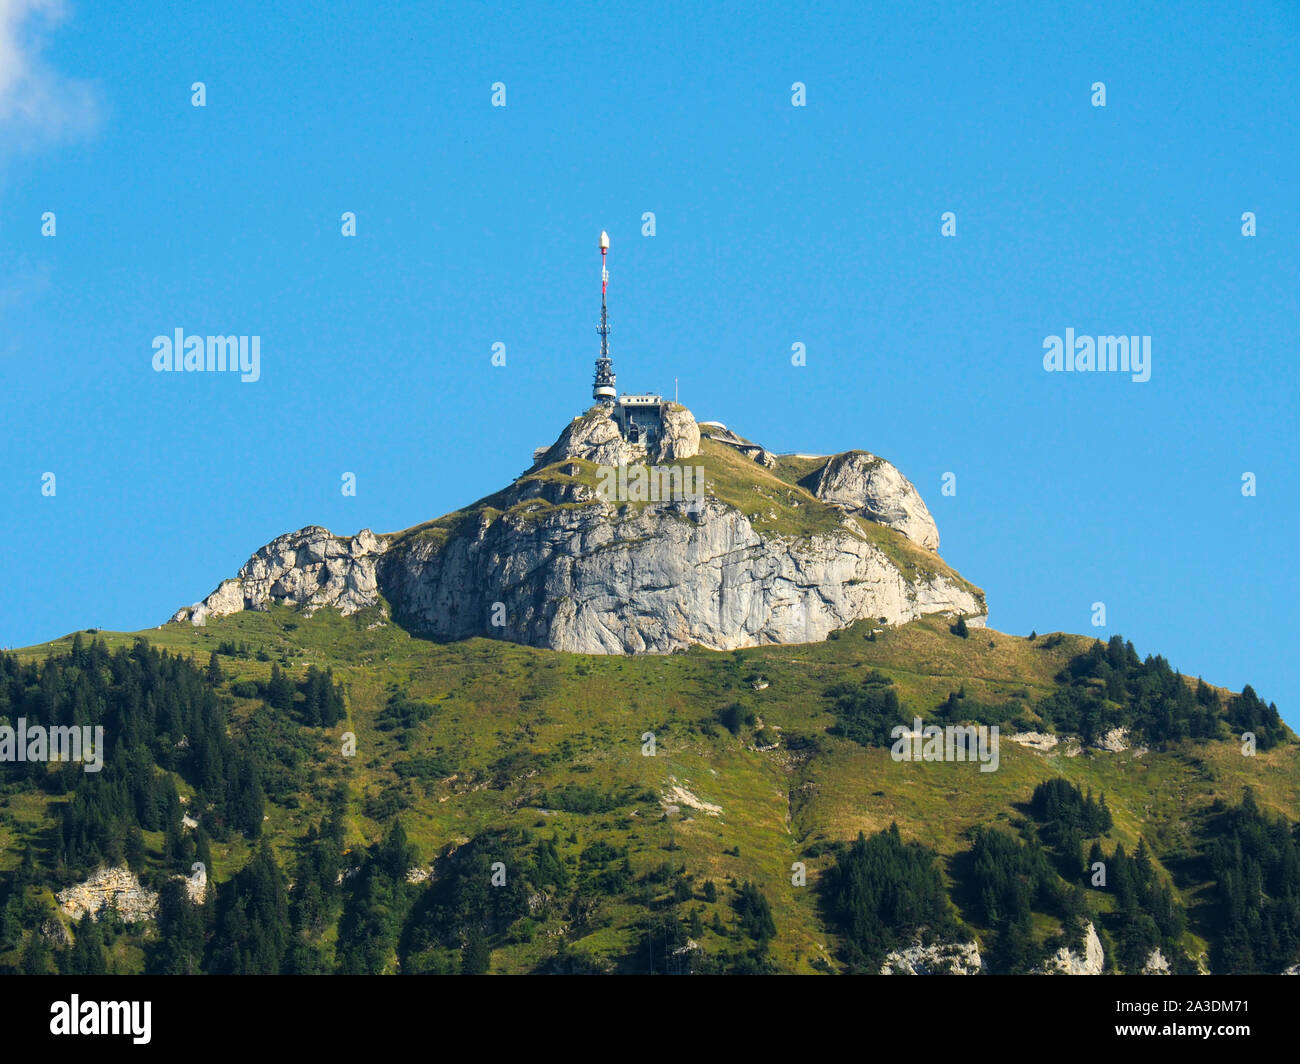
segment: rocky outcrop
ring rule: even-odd
[[[903,951],[891,951],[886,957],[880,971],[880,975],[976,975],[982,972],[983,962],[976,942],[922,944],[918,941]]]
[[[915,486],[894,466],[884,459],[865,451],[857,450],[826,457],[825,463],[800,481],[814,496],[867,520],[893,528],[926,549],[938,551],[939,541],[937,526]],[[738,435],[719,422],[702,422],[701,432],[708,438],[733,448],[759,464],[772,469],[777,463],[776,457],[759,445]]]
[[[669,780],[672,784],[661,798],[661,805],[667,810],[676,810],[683,806],[713,816],[720,816],[723,811],[721,806],[702,800],[690,791],[676,782],[674,778]]]
[[[1064,946],[1043,965],[1043,974],[1089,975],[1100,975],[1104,972],[1105,958],[1104,951],[1092,922],[1087,922],[1084,934],[1084,952],[1082,956]]]
[[[837,505],[868,520],[894,528],[925,549],[938,551],[939,541],[937,526],[915,487],[897,468],[883,459],[864,451],[852,451],[831,457],[821,470],[812,492],[819,498]]]
[[[1116,727],[1109,730],[1095,742],[1096,748],[1110,752],[1123,752],[1129,748],[1128,737],[1128,729],[1123,727]]]
[[[1164,956],[1161,950],[1157,947],[1150,954],[1142,969],[1142,975],[1171,975],[1170,963]]]
[[[686,408],[677,404],[667,404],[663,414],[663,434],[649,456],[654,462],[675,462],[693,457],[699,453],[700,431],[692,413]]]
[[[50,917],[42,923],[39,932],[44,938],[58,948],[62,948],[72,945],[74,940],[70,931],[61,921],[54,917]]]
[[[596,406],[571,422],[562,432],[555,444],[544,450],[535,460],[534,469],[573,458],[580,458],[599,465],[614,466],[630,464],[645,460],[645,448],[625,441],[617,424],[604,406]]]
[[[1062,740],[1053,734],[1034,732],[1023,732],[1009,736],[1010,741],[1043,752],[1047,752],[1058,746]],[[1093,742],[1093,748],[1109,752],[1123,752],[1130,749],[1128,728],[1116,727],[1109,730]],[[1073,736],[1066,736],[1063,750],[1066,756],[1074,757],[1083,751],[1080,738]]]
[[[569,424],[528,475],[464,513],[393,536],[336,537],[317,525],[280,537],[257,552],[240,571],[200,604],[178,611],[172,620],[201,624],[209,617],[281,603],[310,612],[328,605],[346,615],[387,600],[398,622],[421,634],[444,639],[485,636],[553,649],[590,653],[666,653],[696,644],[719,650],[778,643],[816,642],[862,618],[898,625],[933,612],[964,616],[977,627],[986,612],[982,596],[935,557],[867,535],[860,519],[889,524],[921,546],[939,541],[933,523],[911,484],[884,461],[859,451],[829,459],[813,485],[845,513],[826,510],[815,534],[775,534],[706,487],[702,498],[647,505],[609,502],[598,494],[584,461],[603,466],[688,459],[699,451],[700,431],[688,409],[668,406],[664,432],[651,451],[624,441],[605,407],[595,407]],[[809,508],[818,503],[789,482],[758,472],[777,494],[797,494]]]
[[[720,651],[774,643],[816,642],[862,618],[882,618],[895,625],[932,612],[983,615],[983,603],[971,589],[937,572],[908,578],[885,552],[850,527],[795,543],[763,538],[741,512],[710,497],[698,513],[687,515],[682,504],[628,511],[598,501],[587,507],[554,504],[493,520],[481,518],[470,530],[445,542],[416,542],[388,554],[379,568],[385,592],[400,620],[423,632],[449,640],[489,634],[525,644],[586,653],[663,653],[697,644]],[[495,602],[503,603],[503,624],[494,630],[488,622]]]
[[[388,543],[365,529],[351,538],[337,537],[321,526],[309,526],[299,531],[282,535],[256,552],[244,565],[236,578],[224,581],[205,601],[178,611],[171,620],[203,625],[208,617],[227,615],[246,609],[262,609],[271,601],[301,608],[306,615],[328,605],[346,616],[378,602],[376,564]]]
[[[541,456],[535,460],[534,469],[575,458],[586,460],[600,466],[632,465],[638,463],[670,463],[694,457],[699,451],[700,431],[691,411],[679,405],[668,403],[663,416],[663,433],[651,446],[629,442],[623,438],[617,422],[611,417],[610,408],[603,405],[594,406],[567,426],[555,444],[541,452]]]
[[[1013,742],[1042,752],[1046,752],[1057,746],[1059,741],[1058,737],[1049,733],[1030,732],[1013,733],[1009,738]]]
[[[126,923],[153,919],[157,910],[158,894],[144,888],[133,873],[125,867],[101,869],[84,882],[60,891],[56,896],[63,912],[75,922],[88,913],[96,922],[105,909],[113,907]]]

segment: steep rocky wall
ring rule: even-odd
[[[388,599],[399,622],[423,634],[450,639],[481,635],[567,651],[595,653],[667,652],[696,644],[720,650],[775,643],[813,642],[864,617],[896,625],[930,613],[962,614],[977,626],[986,614],[982,597],[943,566],[909,568],[910,576],[855,523],[859,519],[885,524],[929,550],[939,542],[934,522],[915,488],[891,465],[865,451],[834,456],[805,481],[817,496],[846,512],[839,528],[806,538],[761,534],[741,511],[710,494],[699,511],[672,502],[640,507],[607,503],[577,477],[528,477],[518,481],[451,529],[377,537],[367,530],[345,539],[314,525],[278,538],[255,553],[233,579],[224,581],[205,601],[177,612],[172,620],[203,624],[207,618],[282,603],[310,612],[328,606],[346,615]],[[701,433],[688,409],[671,406],[654,453],[624,441],[604,408],[596,407],[570,423],[534,467],[538,470],[578,458],[598,465],[679,461],[697,454]],[[765,468],[776,464],[772,455],[727,432],[723,441]],[[504,626],[491,623],[503,608]]]
[[[795,543],[760,536],[740,512],[710,498],[697,516],[671,505],[614,520],[611,507],[548,508],[536,515],[507,516],[443,544],[417,544],[391,552],[381,564],[381,585],[402,622],[444,639],[487,634],[527,644],[588,653],[666,652],[695,644],[722,650],[774,643],[815,642],[861,618],[882,618],[895,625],[935,611],[982,616],[984,605],[962,585],[938,575],[910,582],[881,549],[848,530]],[[506,627],[494,630],[487,625],[493,602],[504,603]]]

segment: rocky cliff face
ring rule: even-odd
[[[415,544],[384,559],[382,573],[397,615],[418,629],[449,639],[488,633],[492,603],[503,602],[505,623],[496,635],[514,641],[583,653],[665,652],[695,644],[725,650],[762,644],[818,641],[859,618],[872,617],[899,623],[929,612],[983,613],[975,596],[940,576],[911,583],[882,551],[847,530],[785,545],[765,540],[738,511],[710,498],[697,515],[672,508],[619,515],[614,507],[601,504],[573,509],[559,505],[483,523],[444,546]]]
[[[377,537],[366,531],[345,540],[315,526],[277,538],[199,605],[179,611],[172,620],[202,624],[206,618],[283,602],[309,611],[328,605],[346,614],[387,601],[398,621],[423,634],[450,640],[480,635],[577,653],[666,653],[695,644],[722,650],[772,643],[812,642],[863,617],[898,624],[932,612],[964,615],[978,625],[986,612],[982,596],[931,553],[938,531],[913,486],[886,462],[860,451],[833,457],[818,474],[797,484],[773,474],[777,459],[746,441],[722,441],[753,461],[738,478],[734,467],[701,452],[700,432],[689,410],[671,408],[663,437],[652,450],[625,442],[606,412],[597,407],[572,422],[525,476],[503,491],[457,514],[395,536]],[[648,505],[606,498],[596,490],[596,467],[650,462],[673,463],[698,457],[707,471],[703,506],[663,497]],[[747,497],[779,500],[792,523],[787,530],[775,521],[776,507],[741,510]],[[867,523],[894,529],[896,533],[871,533]]]
[[[1084,952],[1082,956],[1065,947],[1060,948],[1055,955],[1048,959],[1040,971],[1044,974],[1089,975],[1101,975],[1105,969],[1105,953],[1093,923],[1087,922],[1084,934]]]
[[[333,607],[345,616],[377,603],[376,564],[388,544],[365,529],[351,538],[337,537],[321,526],[309,526],[297,532],[282,535],[257,551],[240,570],[236,578],[226,580],[202,602],[177,612],[171,619],[201,625],[211,615],[225,615],[275,602],[301,608],[307,615],[324,606]]]

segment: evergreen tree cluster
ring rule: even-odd
[[[104,941],[100,926],[88,914],[84,914],[75,926],[72,948],[60,951],[58,955],[58,967],[61,975],[100,975],[109,974],[104,949]]]
[[[1157,947],[1177,971],[1195,969],[1179,943],[1186,926],[1186,913],[1176,900],[1171,886],[1160,880],[1143,839],[1131,858],[1119,842],[1107,857],[1099,837],[1108,834],[1114,824],[1104,796],[1097,800],[1060,777],[1039,783],[1032,795],[1029,808],[1039,824],[1037,838],[1055,848],[1065,884],[1085,883],[1093,889],[1113,895],[1116,904],[1103,917],[1094,912],[1089,917],[1098,928],[1104,926],[1113,940],[1111,964],[1121,971],[1139,974]],[[1084,861],[1083,842],[1089,838],[1095,839]],[[1068,886],[1066,896],[1073,898],[1076,891]]]
[[[263,697],[272,708],[290,712],[299,722],[312,727],[332,727],[345,717],[346,711],[342,685],[335,683],[331,668],[321,671],[313,665],[309,666],[304,680],[297,684],[277,665],[273,663],[269,680],[262,688]]]
[[[1157,876],[1144,839],[1140,839],[1132,857],[1128,856],[1122,844],[1118,843],[1110,856],[1106,857],[1099,842],[1094,842],[1088,857],[1089,870],[1100,862],[1104,865],[1106,876],[1105,890],[1115,896],[1115,911],[1106,918],[1106,925],[1116,945],[1114,961],[1120,971],[1139,975],[1154,950],[1158,948],[1179,971],[1187,971],[1187,962],[1179,941],[1186,927],[1186,913],[1175,898],[1171,887]]]
[[[1107,834],[1113,826],[1113,820],[1103,794],[1099,801],[1094,799],[1090,790],[1086,795],[1075,785],[1058,776],[1037,785],[1031,796],[1031,810],[1039,822],[1050,827],[1075,827],[1085,838]]]
[[[756,720],[756,715],[753,710],[738,702],[733,702],[718,712],[718,720],[733,735],[738,735],[742,727],[753,726]]]
[[[974,723],[992,726],[1007,727],[1014,731],[1029,730],[1032,723],[1023,705],[1011,700],[1001,703],[984,702],[968,696],[965,688],[961,687],[958,691],[949,693],[936,712],[937,723],[946,724]]]
[[[896,741],[891,732],[901,724],[911,728],[914,714],[899,698],[891,679],[874,668],[860,682],[837,684],[826,692],[837,724],[830,730],[864,746],[889,747]],[[1002,703],[988,703],[969,697],[964,687],[950,694],[937,706],[934,716],[927,722],[942,724],[979,724],[1023,730],[1030,727],[1031,721],[1023,705],[1013,700]]]
[[[614,896],[627,892],[633,885],[633,874],[626,847],[615,847],[598,839],[583,849],[580,856],[577,891],[580,896]],[[568,886],[568,874],[552,843],[543,843],[539,845],[535,866],[534,878],[538,885],[550,885],[562,891]]]
[[[376,725],[380,731],[408,730],[428,719],[432,714],[435,708],[433,704],[411,699],[404,692],[398,691],[391,694],[384,708],[380,713]]]
[[[278,974],[284,971],[291,935],[286,881],[268,843],[264,838],[249,862],[233,877],[217,889],[214,938],[210,946],[206,970],[213,974],[247,975],[260,974]]]
[[[975,902],[975,912],[981,923],[997,931],[994,947],[986,956],[986,961],[994,972],[1018,974],[1028,972],[1050,952],[1046,944],[1037,942],[1033,932],[1032,915],[1035,910],[1058,916],[1066,928],[1076,931],[1082,928],[1085,909],[1082,890],[1064,883],[1052,868],[1043,849],[1034,843],[1023,844],[1014,836],[1000,828],[986,827],[976,829],[970,854],[968,888]]]
[[[767,899],[753,883],[745,881],[733,902],[742,932],[763,948],[776,936],[776,928]]]
[[[347,788],[338,786],[330,797],[330,812],[324,823],[310,826],[299,846],[293,872],[293,884],[289,894],[289,912],[294,941],[290,954],[289,969],[297,974],[325,974],[330,968],[319,943],[324,935],[335,927],[342,909],[344,893],[344,875],[347,868],[344,852]]]
[[[170,975],[196,975],[206,972],[205,956],[208,928],[215,910],[215,904],[211,902],[201,907],[190,900],[184,882],[171,878],[160,889],[157,919],[158,941],[148,957],[148,971],[153,974]]]
[[[1258,808],[1253,792],[1247,789],[1241,805],[1219,811],[1215,826],[1216,835],[1207,848],[1214,879],[1217,914],[1222,932],[1210,963],[1215,972],[1276,974],[1300,961],[1300,847],[1295,828],[1283,818],[1270,816]]]
[[[864,746],[889,747],[894,741],[890,732],[902,723],[910,726],[910,720],[903,720],[908,713],[901,703],[889,677],[873,669],[862,681],[856,684],[847,683],[834,686],[827,691],[837,723],[832,731]]]
[[[1084,840],[1108,834],[1114,824],[1103,793],[1099,801],[1093,798],[1091,790],[1085,795],[1074,785],[1062,778],[1058,777],[1039,783],[1032,795],[1030,805],[1031,812],[1040,825],[1039,838],[1056,849],[1060,857],[1062,874],[1067,880],[1074,881],[1080,869]]]
[[[510,926],[527,915],[529,894],[553,892],[566,877],[561,874],[553,844],[542,843],[530,849],[528,839],[522,832],[502,832],[481,836],[458,848],[439,868],[439,874],[415,904],[400,942],[403,971],[415,974],[483,974],[488,971],[491,945],[502,943]],[[504,883],[495,887],[492,882],[495,862],[504,865]]]
[[[337,954],[338,972],[345,974],[378,974],[394,971],[402,929],[420,887],[407,881],[407,871],[418,863],[418,856],[409,842],[400,819],[394,821],[382,839],[369,848],[359,868],[346,874],[348,887],[338,928]]]
[[[864,974],[877,974],[888,951],[910,945],[923,928],[936,938],[956,934],[959,928],[950,907],[934,851],[917,842],[903,843],[896,823],[868,839],[861,832],[855,841],[837,854],[837,861],[821,877],[822,900],[827,917],[844,938],[843,959],[852,972]]]
[[[1275,703],[1265,704],[1257,695],[1251,686],[1247,683],[1240,694],[1229,698],[1225,715],[1235,737],[1247,732],[1255,734],[1257,750],[1268,750],[1288,740],[1288,730],[1281,718]]]
[[[261,833],[264,798],[258,768],[252,757],[228,735],[226,707],[205,674],[186,658],[153,648],[142,639],[111,654],[99,639],[86,646],[77,635],[68,653],[23,666],[12,655],[0,655],[0,718],[25,718],[29,726],[103,726],[103,769],[92,774],[73,761],[54,768],[38,762],[6,762],[1,770],[7,780],[22,780],[58,794],[71,789],[55,844],[55,859],[69,878],[83,875],[102,862],[120,863],[133,857],[137,867],[143,854],[142,830],[165,832],[164,859],[177,862],[191,855],[181,836],[181,803],[170,772],[180,775],[195,791],[189,807],[214,837],[224,838],[232,829],[253,838]]]
[[[1075,657],[1056,679],[1065,685],[1035,707],[1047,725],[1062,733],[1078,734],[1088,744],[1114,727],[1128,727],[1139,740],[1151,745],[1188,739],[1219,739],[1227,737],[1226,721],[1237,732],[1248,730],[1256,734],[1257,749],[1267,749],[1289,737],[1275,705],[1266,706],[1249,687],[1222,708],[1214,690],[1200,681],[1195,692],[1162,656],[1150,656],[1141,661],[1132,644],[1115,635],[1105,644],[1095,641],[1088,651]]]

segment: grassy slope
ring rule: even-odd
[[[819,839],[839,840],[898,821],[905,836],[923,839],[949,858],[968,845],[962,834],[975,825],[1015,820],[1035,783],[1057,773],[1107,796],[1120,838],[1129,849],[1143,833],[1158,855],[1180,850],[1191,820],[1218,795],[1236,801],[1246,783],[1256,787],[1261,805],[1300,820],[1300,749],[1291,744],[1248,760],[1230,743],[1195,745],[1162,754],[1086,752],[1077,757],[1044,755],[1003,740],[999,771],[980,774],[974,764],[905,764],[825,733],[832,722],[822,691],[875,667],[894,678],[905,705],[924,716],[959,685],[977,699],[1042,698],[1061,666],[1091,640],[1067,635],[1054,647],[980,629],[963,641],[938,618],[924,619],[867,640],[863,624],[826,643],[752,649],[731,654],[698,651],[662,657],[608,657],[564,654],[479,639],[444,646],[412,638],[396,625],[368,628],[379,619],[373,610],[345,619],[326,609],[310,619],[278,608],[213,620],[203,629],[175,623],[138,634],[203,663],[221,640],[243,641],[286,659],[297,674],[309,664],[330,665],[347,686],[350,719],[319,737],[311,777],[321,783],[292,810],[268,805],[268,830],[287,864],[291,842],[320,816],[327,782],[346,779],[351,795],[350,843],[372,842],[385,826],[365,816],[366,803],[394,787],[408,805],[401,815],[424,861],[489,827],[511,825],[559,830],[564,857],[597,839],[630,846],[636,873],[669,859],[702,878],[753,880],[768,894],[779,932],[773,953],[786,970],[805,971],[835,946],[821,927],[812,889],[790,887],[790,864],[806,859],[811,885],[826,859],[808,860],[804,851]],[[659,803],[641,798],[607,815],[538,810],[540,791],[567,783],[661,794],[674,783],[724,810],[716,817],[683,809],[665,818]],[[753,736],[709,726],[720,708],[738,699],[789,738],[813,741],[803,750],[755,751]],[[438,706],[402,750],[395,734],[375,730],[376,717],[393,689]],[[20,829],[0,838],[0,861],[17,860],[16,838],[52,824],[51,800],[25,796],[8,810]],[[626,953],[636,939],[630,909],[610,902],[610,924],[578,944],[596,953]],[[451,779],[425,783],[397,778],[394,761],[439,750],[458,768]],[[550,939],[540,936],[494,953],[494,970],[525,970],[542,957]],[[221,658],[230,679],[267,679],[271,663]],[[214,875],[225,880],[247,857],[243,849],[214,849]],[[358,757],[338,756],[344,730],[357,733]],[[67,644],[68,638],[18,652],[36,659]],[[655,732],[658,756],[641,757],[641,734]],[[137,633],[103,633],[109,646],[129,645]],[[755,692],[745,678],[756,671],[770,679],[769,688]],[[257,702],[243,702],[235,716],[264,711]],[[728,922],[725,888],[717,905]],[[161,853],[161,836],[148,842]]]

